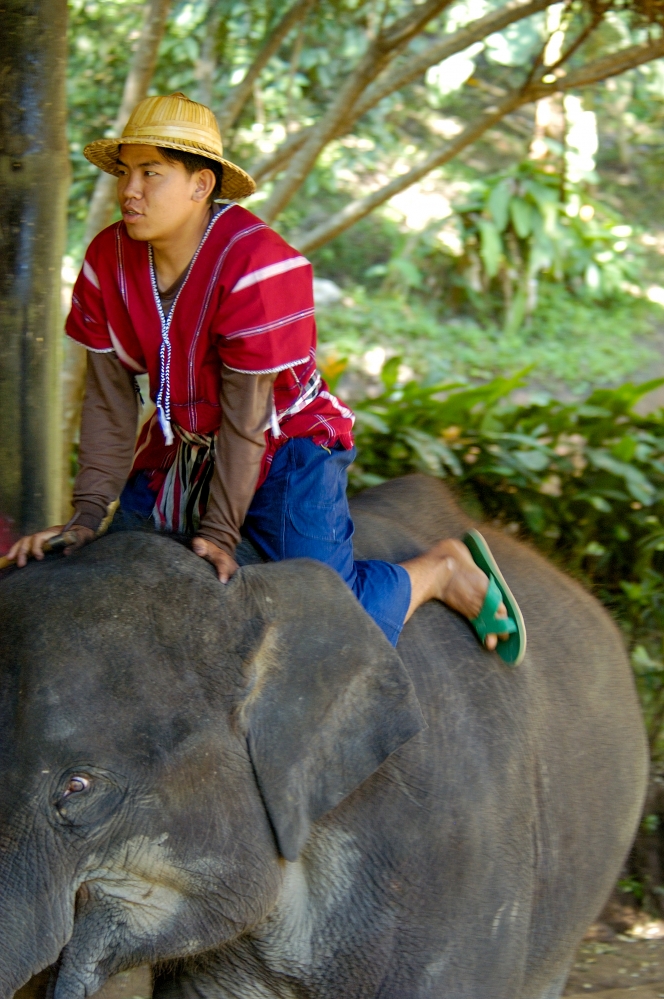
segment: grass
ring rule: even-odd
[[[471,319],[438,317],[431,307],[398,297],[370,293],[358,286],[340,304],[317,311],[322,359],[347,359],[350,371],[362,371],[366,351],[381,346],[388,357],[398,354],[415,375],[426,381],[490,379],[525,367],[532,368],[531,381],[581,396],[596,385],[616,386],[658,359],[653,333],[664,316],[659,306],[626,296],[605,305],[571,295],[561,286],[542,284],[537,309],[529,324],[517,333],[507,334],[495,326],[482,326]]]

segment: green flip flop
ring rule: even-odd
[[[489,585],[480,614],[469,622],[483,644],[487,634],[495,633],[499,634],[510,633],[507,640],[499,641],[495,651],[509,665],[518,666],[524,658],[527,640],[525,624],[522,613],[499,568],[484,537],[477,530],[473,529],[464,534],[463,541],[468,548],[474,561],[489,577]],[[505,605],[508,615],[507,619],[495,617],[496,610],[502,601]]]

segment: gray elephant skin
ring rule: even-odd
[[[617,629],[592,596],[528,548],[487,527],[486,534],[522,608],[529,630],[528,654],[516,670],[480,648],[467,622],[436,601],[425,604],[405,627],[396,653],[332,570],[309,560],[246,566],[224,587],[209,565],[171,538],[145,533],[111,534],[74,555],[10,571],[0,581],[0,999],[6,999],[48,966],[52,999],[84,999],[113,974],[148,961],[153,967],[155,999],[553,999],[560,996],[578,942],[611,890],[638,823],[647,773],[645,738],[630,670]],[[417,475],[369,490],[353,501],[358,556],[402,560],[445,536],[459,536],[470,523],[441,484]]]

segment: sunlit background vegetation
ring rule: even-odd
[[[397,196],[335,240],[311,254],[319,278],[331,278],[344,294],[320,311],[319,324],[325,355],[347,358],[351,371],[375,371],[378,359],[398,353],[417,376],[483,378],[533,364],[532,382],[566,393],[585,393],[595,384],[615,384],[659,364],[660,284],[660,217],[664,89],[664,68],[659,60],[582,92],[549,101],[553,125],[538,139],[533,105],[517,110],[449,164]],[[560,4],[516,24],[428,70],[423,78],[386,98],[355,125],[351,134],[331,142],[276,225],[292,238],[305,218],[309,227],[353,198],[407,169],[421,155],[457,134],[466,122],[518,80],[523,66],[537,51]],[[315,120],[364,45],[369,15],[378,16],[379,5],[319,2],[267,65],[226,144],[227,152],[247,168],[277,145],[289,131]],[[66,276],[70,281],[80,263],[85,216],[96,173],[81,154],[84,144],[109,130],[119,104],[131,46],[141,30],[141,5],[120,0],[73,1],[71,22],[70,131],[73,169]],[[215,105],[242,76],[270,19],[270,5],[223,2],[175,4],[169,19],[151,92],[181,91]],[[451,31],[492,9],[484,0],[453,4],[418,43],[423,46],[437,30]],[[592,44],[596,51],[627,44],[640,34],[617,12],[602,25]],[[257,207],[271,189],[267,183],[253,201]]]

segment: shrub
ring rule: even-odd
[[[661,732],[664,722],[664,673],[662,638],[664,627],[664,410],[640,417],[632,409],[637,400],[664,380],[595,391],[583,402],[571,404],[534,398],[526,405],[514,405],[510,396],[522,382],[524,373],[471,388],[450,384],[425,386],[415,381],[397,385],[400,358],[392,358],[382,370],[383,393],[356,405],[358,458],[351,471],[351,488],[355,489],[415,470],[451,480],[467,503],[513,532],[529,538],[564,568],[589,586],[616,617],[630,646],[654,755],[662,753]]]

